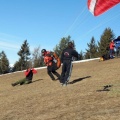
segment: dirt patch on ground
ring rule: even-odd
[[[40,69],[33,79],[33,83],[26,85],[11,87],[11,83],[16,81],[24,77],[23,72],[16,73],[0,76],[0,120],[109,120],[120,120],[120,59],[113,59],[102,62],[98,60],[88,62],[76,63],[73,64],[73,69],[70,81],[68,86],[64,87],[60,85],[59,81],[52,81],[46,73],[46,69]],[[57,72],[61,73],[61,67]]]

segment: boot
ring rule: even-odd
[[[13,83],[11,84],[13,87],[17,85],[16,83]]]

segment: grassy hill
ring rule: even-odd
[[[6,75],[0,76],[0,120],[109,120],[120,120],[120,58],[100,62],[97,60],[87,62],[75,63],[73,65],[73,69],[71,78],[68,86],[64,87],[60,85],[59,81],[52,81],[46,73],[46,68],[42,69],[39,69],[37,74],[35,74],[33,79],[33,83],[26,85],[11,87],[11,83],[16,81],[24,77],[23,72],[14,73]],[[61,73],[61,67],[57,72]],[[108,86],[108,88],[104,90],[104,86]]]

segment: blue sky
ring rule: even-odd
[[[120,35],[120,4],[117,5],[112,8],[101,15],[96,17],[91,14],[87,7],[87,0],[0,0],[0,53],[3,49],[4,50],[9,60],[10,64],[14,64],[19,58],[19,57],[17,53],[20,49],[20,48],[23,43],[26,38],[30,46],[31,54],[33,50],[33,49],[39,46],[40,46],[40,50],[44,48],[48,50],[53,50],[54,47],[60,42],[61,38],[66,37],[71,36],[71,40],[74,40],[76,45],[76,49],[79,53],[82,50],[84,53],[86,48],[87,50],[87,43],[89,43],[93,35],[95,39],[95,40],[99,42],[100,37],[105,29],[105,28],[110,27],[113,31],[116,37]]]

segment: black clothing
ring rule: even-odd
[[[63,64],[62,68],[61,79],[61,83],[66,84],[67,84],[67,83],[69,80],[71,75],[72,69],[73,64],[72,66],[73,57],[76,57],[78,60],[78,52],[76,51],[72,48],[68,47],[69,48],[64,49],[61,56],[61,60]]]
[[[69,81],[71,74],[73,65],[72,64],[71,60],[64,60],[63,63],[61,77],[61,83],[65,84],[65,83]]]
[[[30,71],[26,77],[27,80],[32,80],[33,76],[33,73],[31,69]]]
[[[55,71],[58,69],[56,64],[53,60],[52,62],[52,65],[51,66],[47,66],[47,72],[51,79],[54,80],[55,80],[55,76],[54,78],[53,73],[57,78],[58,79],[60,80],[60,76],[58,72]]]
[[[73,50],[73,49],[69,47],[65,49],[64,49],[62,53],[61,58],[62,64],[64,60],[71,60],[72,61],[74,56],[75,57],[78,59],[78,55],[77,51]]]

